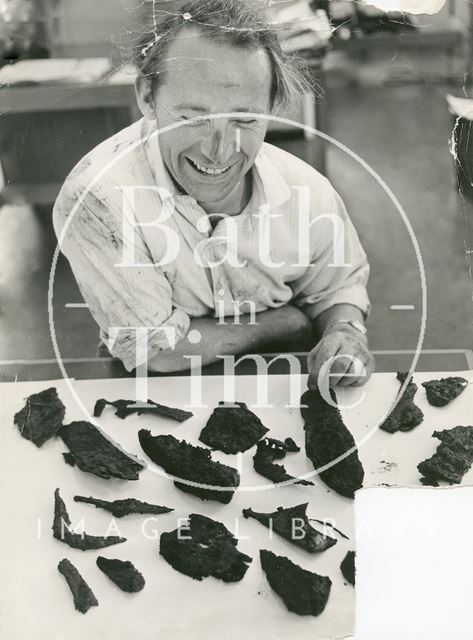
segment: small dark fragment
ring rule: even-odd
[[[15,414],[14,421],[18,428],[22,437],[33,442],[37,447],[41,447],[46,441],[56,436],[58,431],[62,425],[65,414],[65,407],[58,396],[56,388],[52,387],[32,395],[27,398],[24,408]]]
[[[287,540],[311,553],[320,552],[329,548],[336,544],[337,540],[318,531],[312,527],[306,514],[308,503],[305,503],[289,508],[278,507],[277,511],[270,513],[261,513],[248,509],[243,509],[243,514],[245,518],[253,518],[280,535]]]
[[[245,451],[255,445],[268,431],[261,421],[253,412],[248,409],[246,404],[240,402],[234,403],[220,402],[213,412],[199,436],[200,441],[216,450],[220,450],[228,454],[234,454]]]
[[[423,477],[421,479],[422,484],[430,486],[438,486],[439,481],[444,481],[450,484],[460,484],[466,472],[470,469],[473,462],[473,426],[456,426],[455,428],[439,431],[435,431],[432,436],[439,439],[441,443],[432,457],[418,464],[417,468]]]
[[[448,377],[437,380],[433,380],[422,383],[422,386],[425,388],[428,402],[435,407],[441,407],[445,406],[460,395],[466,388],[469,382],[463,377]]]
[[[260,557],[261,565],[271,587],[282,599],[288,610],[300,615],[310,615],[317,616],[321,614],[325,608],[329,597],[332,582],[329,577],[319,575],[308,571],[295,564],[286,557],[277,555],[267,550],[260,550]]]
[[[355,552],[349,550],[339,566],[344,577],[351,585],[355,586]]]
[[[145,467],[144,463],[134,456],[124,452],[116,446],[107,438],[91,423],[83,421],[77,421],[64,426],[57,432],[70,450],[66,461],[71,465],[73,460],[82,471],[92,473],[99,477],[107,479],[114,477],[126,480],[138,480],[140,471]]]
[[[95,596],[90,588],[74,565],[67,559],[62,559],[58,565],[58,570],[64,577],[73,595],[75,609],[84,614],[92,607],[99,604]]]
[[[423,420],[424,416],[422,410],[415,404],[414,399],[418,387],[411,379],[405,389],[402,396],[394,408],[390,413],[384,422],[379,428],[389,433],[394,433],[398,431],[406,432],[411,430],[420,424]],[[402,387],[409,373],[398,372],[397,377]]]
[[[182,422],[192,417],[194,413],[180,409],[170,407],[148,400],[147,404],[141,402],[142,406],[133,406],[140,404],[135,400],[123,400],[109,401],[104,399],[100,399],[96,401],[94,408],[94,417],[100,417],[107,404],[116,408],[115,415],[123,419],[135,413],[139,415],[150,414],[172,419],[178,422]]]
[[[119,518],[133,514],[153,514],[157,515],[167,513],[174,509],[152,504],[132,498],[110,501],[98,499],[92,497],[74,496],[74,501],[95,505],[96,508],[100,508],[112,513],[113,516]]]
[[[75,466],[76,464],[76,462],[74,456],[69,452],[65,452],[62,454],[65,462],[71,466]]]
[[[189,519],[189,524],[170,532],[164,532],[160,538],[160,555],[176,570],[197,580],[212,576],[225,582],[236,582],[242,579],[247,570],[252,558],[240,552],[237,548],[238,541],[226,527],[221,523],[199,514],[190,514]]]
[[[231,467],[212,460],[210,450],[192,445],[185,441],[181,441],[170,435],[151,436],[150,431],[142,429],[138,434],[141,447],[151,460],[162,467],[168,474],[181,479],[204,485],[212,485],[220,488],[214,490],[195,485],[174,481],[175,486],[185,492],[195,495],[204,500],[215,500],[226,504],[230,502],[234,494],[234,490],[239,486],[240,479],[238,471]],[[229,487],[227,492],[223,487]]]
[[[65,543],[72,548],[83,550],[83,551],[100,549],[124,542],[127,539],[117,536],[111,536],[103,537],[90,535],[86,533],[78,533],[70,531],[71,521],[64,502],[60,496],[58,487],[55,491],[54,519],[52,528],[54,538]]]
[[[284,442],[273,438],[265,438],[257,443],[257,450],[253,458],[254,468],[259,474],[275,483],[286,482],[284,481],[295,480],[294,484],[309,485],[313,485],[313,482],[303,479],[297,480],[292,476],[287,473],[283,465],[275,464],[274,460],[283,459],[287,452],[296,452],[301,451],[292,438],[286,438]]]
[[[104,573],[123,591],[130,593],[135,593],[141,591],[145,585],[145,581],[143,576],[134,566],[130,561],[124,561],[117,559],[110,559],[100,556],[96,560],[97,567]]]
[[[304,421],[306,453],[316,470],[330,463],[356,446],[352,435],[343,422],[339,409],[327,403],[318,391],[309,390],[304,393],[301,399],[301,405],[308,405],[300,409]],[[321,480],[342,496],[354,498],[355,491],[363,487],[364,471],[356,449],[354,451],[334,465],[319,473]],[[336,397],[335,390],[330,390],[332,400],[336,404]]]

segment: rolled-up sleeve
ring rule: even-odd
[[[122,214],[116,204],[103,193],[99,195],[89,192],[80,205],[75,205],[83,194],[79,184],[69,181],[63,187],[54,207],[53,221],[60,248],[69,261],[82,295],[100,329],[102,339],[106,341],[110,338],[108,345],[111,353],[122,361],[128,372],[143,362],[137,361],[137,354],[146,353],[141,342],[147,340],[147,359],[150,360],[164,350],[169,349],[187,334],[190,324],[190,318],[185,312],[173,306],[171,286],[163,270],[153,264],[153,260],[138,230],[134,235],[135,266],[123,266]]]
[[[371,309],[366,287],[369,276],[369,265],[367,257],[341,198],[335,190],[330,189],[330,193],[324,196],[323,214],[319,214],[319,219],[312,222],[310,230],[311,256],[311,263],[302,276],[293,283],[294,303],[307,311],[311,318],[315,318],[324,311],[338,304],[348,304],[358,307],[366,317]]]

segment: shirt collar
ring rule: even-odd
[[[291,196],[291,191],[282,174],[269,158],[265,148],[267,143],[263,143],[253,166],[254,187],[259,193],[260,204],[268,204],[271,209],[275,209],[289,200]],[[143,127],[143,139],[146,146],[146,154],[155,179],[159,186],[164,187],[171,195],[159,194],[164,205],[165,199],[179,197],[189,198],[189,196],[180,193],[177,188],[164,164],[160,150],[155,124],[145,120]]]

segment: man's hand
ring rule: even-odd
[[[318,344],[308,355],[308,367],[309,373],[308,386],[311,390],[318,388],[318,376],[323,365],[331,358],[338,356],[332,363],[326,374],[331,374],[330,385],[353,386],[360,386],[366,383],[374,369],[375,362],[374,357],[369,350],[366,336],[349,325],[338,323],[330,330],[325,332]],[[360,361],[364,368],[364,375],[359,374]],[[355,357],[359,362],[354,361]]]

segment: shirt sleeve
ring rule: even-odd
[[[170,347],[169,332],[173,335],[176,343],[188,333],[191,318],[184,312],[172,306],[172,288],[164,272],[153,264],[153,260],[137,227],[134,231],[135,255],[135,266],[123,266],[123,245],[122,214],[116,203],[102,191],[99,195],[89,192],[80,205],[76,204],[82,195],[82,189],[76,184],[66,181],[55,204],[53,215],[54,227],[61,250],[69,261],[82,295],[104,338],[113,337],[113,344],[107,345],[112,355],[122,361],[126,369],[130,371],[143,362],[137,362],[137,353],[144,353],[140,341],[147,340],[147,361]],[[146,335],[137,332],[137,328],[147,328]]]
[[[324,311],[338,304],[348,304],[358,307],[366,317],[371,309],[366,287],[370,270],[366,254],[361,244],[356,231],[349,217],[342,199],[334,189],[330,188],[329,194],[324,196],[323,207],[317,207],[318,212],[314,214],[310,229],[311,263],[303,275],[293,283],[294,303],[300,307],[311,306],[311,317],[315,318]]]

